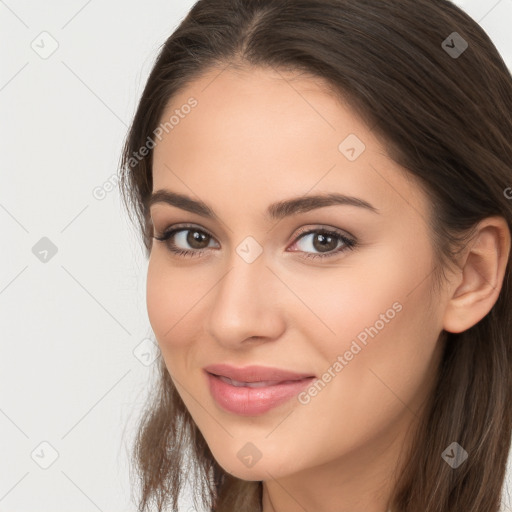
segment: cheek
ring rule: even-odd
[[[193,284],[201,281],[191,280],[187,273],[177,269],[173,270],[160,249],[151,253],[148,267],[146,291],[146,301],[148,317],[155,336],[160,346],[163,350],[168,347],[177,346],[184,340],[189,339],[186,329],[195,305],[199,302],[204,292],[199,286],[193,286]]]
[[[149,321],[157,339],[160,344],[166,324],[168,330],[172,324],[172,320],[169,316],[173,314],[172,309],[168,307],[170,297],[168,292],[172,289],[168,287],[168,280],[161,270],[161,266],[158,262],[153,249],[150,256],[148,267],[146,290],[146,303]]]
[[[360,258],[356,267],[343,269],[338,277],[328,271],[323,275],[318,274],[313,287],[311,281],[296,279],[291,288],[309,304],[316,315],[308,311],[301,323],[306,338],[314,341],[316,350],[327,363],[324,372],[329,369],[337,375],[345,375],[330,388],[351,396],[364,396],[362,403],[368,404],[375,398],[377,403],[391,393],[390,389],[398,389],[405,394],[404,399],[411,398],[428,374],[439,333],[439,321],[440,311],[428,311],[428,288],[431,284],[428,278],[431,266],[428,246],[399,251],[391,245],[383,248],[377,256],[368,254],[372,261],[364,261]],[[339,361],[338,356],[342,356],[344,361],[332,368]]]
[[[394,267],[388,267],[386,272],[367,281],[368,286],[372,280],[374,284],[352,295],[351,300],[343,302],[347,312],[345,319],[340,318],[335,328],[339,334],[339,344],[330,344],[330,360],[335,361],[338,355],[344,355],[344,366],[332,388],[332,396],[346,404],[345,416],[360,420],[373,416],[375,429],[380,424],[384,424],[403,412],[412,416],[426,396],[438,363],[438,324],[435,311],[428,313],[427,308],[429,280],[425,280],[420,286],[410,285],[425,276],[415,266],[396,259]]]
[[[290,298],[290,304],[294,304],[295,317],[304,333],[304,338],[311,340],[324,359],[334,362],[337,356],[350,349],[353,340],[357,340],[361,347],[369,346],[371,338],[382,338],[385,334],[402,314],[409,278],[407,270],[395,263],[395,269],[385,264],[382,269],[379,262],[384,261],[382,252],[376,256],[370,255],[364,258],[372,261],[364,261],[362,256],[357,264],[321,272],[317,270],[315,275],[296,274],[288,276],[287,282],[300,301]]]

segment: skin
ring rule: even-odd
[[[399,458],[421,416],[422,407],[433,385],[441,355],[443,329],[454,332],[466,330],[486,315],[498,298],[510,247],[510,233],[504,220],[498,217],[482,220],[474,243],[461,256],[459,269],[449,274],[449,282],[430,299],[434,262],[428,227],[429,199],[409,175],[388,157],[384,146],[348,106],[335,99],[319,79],[295,73],[253,68],[236,70],[212,70],[175,96],[161,119],[166,119],[193,95],[199,104],[159,141],[154,149],[153,190],[168,189],[206,202],[219,217],[216,221],[161,202],[151,206],[151,217],[157,237],[176,224],[189,223],[213,236],[200,245],[187,244],[186,230],[172,239],[182,249],[206,252],[194,257],[173,255],[167,242],[154,241],[148,266],[147,305],[149,318],[167,368],[182,398],[220,466],[240,479],[264,481],[263,512],[385,512]],[[294,399],[259,416],[245,417],[221,410],[210,394],[201,368],[208,364],[226,362],[239,366],[259,364],[322,376],[365,328],[369,328],[398,301],[402,308],[362,348],[307,405]],[[354,206],[334,205],[292,215],[277,222],[265,219],[264,212],[270,203],[304,195],[338,192],[362,198],[378,209],[377,213]],[[359,244],[353,249],[334,254],[344,243],[336,240],[323,251],[333,254],[331,258],[306,259],[300,255],[322,254],[322,247],[313,243],[314,234],[298,238],[298,229],[336,229]],[[350,134],[356,134],[367,148],[352,162],[337,147]],[[236,253],[237,246],[250,235],[264,251],[250,264]],[[254,466],[248,468],[236,454],[250,441],[262,454]]]

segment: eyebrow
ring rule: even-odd
[[[288,216],[295,214],[307,212],[315,209],[335,205],[345,205],[354,206],[366,209],[377,214],[379,210],[365,200],[356,197],[335,193],[329,194],[325,194],[305,196],[280,201],[272,204],[267,208],[266,217],[272,220],[279,220]],[[157,203],[164,203],[179,208],[206,218],[218,219],[217,215],[207,204],[202,201],[193,199],[191,197],[164,189],[160,189],[152,194],[148,203],[148,208]]]

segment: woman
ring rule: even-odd
[[[160,385],[141,422],[134,453],[141,484],[140,512],[155,501],[160,511],[169,503],[175,511],[189,456],[202,505],[214,511],[314,512],[498,512],[511,437],[512,375],[510,241],[512,182],[512,76],[489,38],[467,14],[446,0],[200,0],[165,43],[146,84],[122,153],[121,185],[128,210],[136,216],[148,257],[147,305],[150,322],[161,350]]]

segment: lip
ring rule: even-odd
[[[209,373],[226,377],[241,382],[252,382],[271,381],[282,382],[302,379],[315,376],[310,373],[298,373],[287,370],[272,367],[268,367],[255,365],[239,368],[226,364],[214,364],[203,367],[204,370]]]
[[[295,397],[317,377],[308,374],[298,374],[294,372],[273,368],[257,366],[252,366],[239,369],[228,365],[212,365],[204,368],[211,395],[220,407],[229,412],[244,416],[251,416],[263,414]],[[272,385],[264,385],[257,387],[235,386],[225,380],[232,379],[242,382],[259,383],[271,381]]]

